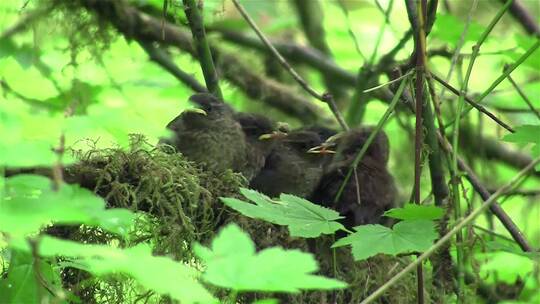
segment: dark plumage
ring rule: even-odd
[[[255,189],[272,197],[276,197],[283,193],[293,194],[302,197],[309,197],[318,184],[323,173],[323,163],[325,158],[325,154],[312,153],[308,153],[309,149],[321,144],[322,140],[318,134],[310,131],[292,131],[279,141],[267,157],[265,165],[260,172],[251,182],[250,187]]]
[[[335,198],[353,161],[373,129],[369,128],[353,129],[340,135],[334,139],[337,146],[337,152],[332,161],[327,167],[320,183],[311,200],[335,209],[346,217],[345,224],[350,227],[364,224],[379,223],[383,212],[394,207],[397,191],[393,178],[386,168],[389,155],[389,145],[387,136],[383,131],[379,132],[356,168],[359,190],[353,173],[348,181],[339,200],[334,204]]]
[[[250,113],[237,112],[234,116],[236,121],[240,124],[245,135],[246,141],[246,146],[245,157],[242,171],[245,177],[250,180],[258,174],[265,164],[266,158],[268,156],[276,142],[276,140],[282,133],[278,132],[278,128],[277,123],[262,115]],[[262,139],[260,138],[264,135],[268,135],[268,138]]]
[[[242,172],[244,165],[246,142],[245,136],[240,125],[234,118],[234,112],[232,108],[212,95],[207,93],[199,93],[190,97],[190,101],[196,103],[206,114],[191,110],[185,111],[170,122],[166,127],[174,132],[172,138],[159,140],[162,143],[166,143],[174,147],[190,160],[203,164],[207,169],[222,171],[228,169],[232,169],[233,171]]]
[[[337,133],[335,130],[323,126],[317,125],[310,125],[312,126],[308,126],[300,128],[300,130],[304,131],[308,131],[317,133],[322,141],[326,141],[329,138]]]

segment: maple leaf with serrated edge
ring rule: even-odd
[[[417,219],[434,220],[442,218],[444,214],[444,209],[431,205],[424,205],[412,204],[408,203],[410,204],[406,204],[401,208],[393,208],[385,212],[384,215],[385,216],[402,220],[413,220]]]
[[[380,253],[394,255],[402,253],[415,252],[415,251],[422,252],[430,247],[438,236],[435,229],[435,222],[427,220],[405,220],[396,224],[391,228],[380,225],[366,225],[355,227],[356,232],[339,240],[331,246],[334,248],[348,245],[352,245],[352,252],[355,260],[363,260]]]
[[[220,232],[213,240],[210,249],[199,244],[195,244],[194,249],[195,254],[200,257],[207,268],[202,277],[205,281],[214,285],[239,291],[298,292],[303,289],[332,289],[345,288],[347,284],[338,280],[312,274],[318,270],[318,265],[312,254],[302,252],[298,250],[285,250],[279,247],[269,248],[256,253],[254,244],[247,234],[234,224],[230,224],[224,228]]]
[[[310,238],[318,237],[322,234],[331,234],[340,229],[345,230],[344,226],[335,220],[343,218],[338,212],[315,204],[302,198],[292,195],[286,194],[282,194],[278,200],[272,200],[267,196],[251,189],[241,188],[240,191],[252,203],[233,198],[220,198],[225,204],[246,216],[253,218],[261,219],[275,224],[287,226],[291,235],[299,237]]]

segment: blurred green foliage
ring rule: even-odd
[[[145,134],[153,143],[165,133],[165,125],[189,105],[186,101],[192,91],[151,61],[138,45],[107,30],[112,37],[104,46],[91,39],[76,40],[88,34],[87,29],[75,27],[61,13],[51,12],[22,32],[0,40],[0,166],[7,168],[51,166],[60,162],[54,149],[64,135],[68,147],[88,148],[84,141],[89,138],[99,147],[128,147],[130,133]],[[64,186],[57,194],[51,191],[48,179],[24,176],[2,180],[0,230],[16,235],[35,231],[51,222],[96,225],[120,234],[133,217],[129,212],[106,210],[101,199],[78,187]],[[134,276],[152,268],[156,277],[188,276],[189,270],[169,259],[153,257],[149,248],[143,247],[122,251],[108,247],[96,247],[90,252],[86,246],[44,238],[43,244],[51,257],[69,251],[95,273],[126,271]],[[469,86],[471,96],[481,93],[502,73],[504,65],[513,62],[534,43],[534,39],[524,33],[510,16],[505,16],[484,45],[475,66]],[[490,283],[501,281],[512,284],[519,276],[526,282],[520,298],[531,302],[540,299],[537,275],[538,260],[494,247],[482,248],[472,246],[471,257],[481,262],[480,276]],[[338,65],[355,74],[365,62],[355,49],[343,12],[335,1],[322,1],[327,42]],[[245,7],[268,35],[305,43],[294,11],[288,1],[262,1],[244,0]],[[403,125],[413,127],[414,118],[410,116],[392,117],[385,129],[391,141],[391,170],[396,177],[403,197],[409,197],[413,178],[413,147]],[[385,18],[373,1],[344,1],[361,51],[370,58]],[[470,1],[449,1],[453,11],[441,9],[428,42],[428,48],[456,47],[470,6]],[[516,196],[501,199],[502,207],[515,221],[536,248],[540,247],[540,205],[537,196]],[[504,136],[505,140],[526,153],[540,155],[540,122],[531,112],[499,111],[498,115],[517,126],[515,134]],[[534,106],[540,109],[540,55],[538,51],[512,74]],[[205,16],[207,24],[237,30],[249,30],[229,2],[206,0]],[[376,59],[392,49],[409,26],[403,2],[397,0],[390,15],[391,24],[382,35]],[[509,166],[488,160],[470,157],[473,167],[487,185],[495,189],[518,172]],[[225,97],[236,109],[261,112],[297,125],[297,121],[265,105],[251,101],[233,85],[223,80],[222,87]],[[0,2],[0,34],[15,24],[26,12],[43,5],[44,1],[9,0]],[[21,252],[10,259],[10,271],[16,274],[0,284],[0,293],[7,294],[15,301],[25,301],[17,291],[4,293],[6,287],[33,271],[28,249],[22,240]],[[505,81],[484,102],[491,109],[528,109],[509,82]],[[461,52],[468,53],[496,10],[491,1],[480,1]],[[464,123],[481,130],[482,134],[501,139],[504,133],[498,126],[471,113]],[[186,54],[171,50],[175,63],[203,82],[199,64]],[[366,111],[365,124],[376,124],[386,109],[386,105],[379,101],[371,101]],[[432,223],[423,222],[418,239],[422,241],[407,250],[422,250],[434,236]],[[432,57],[429,62],[432,72],[445,76],[450,66],[450,59],[443,57]],[[324,89],[321,74],[301,66],[300,71],[319,92]],[[477,221],[478,226],[492,227],[498,234],[509,236],[502,224],[487,217]],[[371,227],[372,231],[358,231],[368,237],[381,232],[395,240],[400,231]],[[133,5],[152,7],[158,11],[163,8],[163,0],[130,0]],[[172,295],[177,285],[156,286],[154,282],[140,281],[143,286]],[[458,84],[469,59],[466,55],[449,82]],[[475,206],[479,200],[469,184],[465,182],[463,195]],[[179,21],[185,20],[181,7],[173,2],[168,11]],[[540,190],[538,178],[530,178],[520,185],[525,189]],[[397,56],[398,61],[407,59],[414,46],[410,40]],[[49,282],[58,282],[48,264],[39,266]],[[426,168],[422,180],[423,197],[430,193],[429,175]],[[185,285],[202,297],[211,297],[198,285]],[[364,257],[372,254],[353,244],[354,255]],[[66,152],[60,161],[65,165],[75,160]],[[244,245],[249,241],[238,230],[230,239],[241,238]],[[242,50],[241,56],[255,60],[252,52]],[[42,207],[34,198],[40,198],[40,203],[49,202],[56,208]],[[532,13],[538,14],[539,8],[528,3]],[[447,92],[445,102],[457,99]],[[473,240],[478,232],[469,231],[468,238]],[[36,290],[35,286],[20,285],[22,289]],[[390,253],[396,253],[404,248],[397,246]],[[231,49],[240,50],[238,46],[226,45]],[[389,1],[380,1],[385,8]]]

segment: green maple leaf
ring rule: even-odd
[[[127,209],[106,209],[104,200],[92,192],[77,185],[62,184],[56,192],[51,189],[51,182],[48,178],[41,176],[20,174],[6,179],[6,199],[0,201],[0,230],[11,234],[25,235],[37,232],[40,228],[51,223],[60,224],[83,224],[99,226],[108,231],[122,235],[126,234],[132,225],[135,215]]]
[[[287,194],[281,194],[279,201],[271,199],[265,195],[253,190],[242,188],[239,190],[246,198],[254,203],[247,202],[233,198],[220,198],[225,204],[246,216],[253,218],[261,219],[275,224],[288,226],[291,236],[296,236],[308,238],[318,237],[322,234],[331,234],[340,229],[344,229],[343,225],[335,221],[342,218],[338,212],[312,203],[302,198]]]
[[[401,208],[394,208],[389,210],[384,213],[384,216],[390,217],[403,220],[412,220],[417,219],[434,220],[442,218],[444,214],[444,209],[431,205],[407,204]]]
[[[346,284],[340,281],[311,274],[318,270],[318,266],[312,254],[302,252],[298,250],[287,250],[277,247],[266,249],[256,253],[254,244],[246,233],[233,223],[224,228],[212,242],[211,249],[195,243],[194,251],[203,261],[207,266],[203,276],[204,280],[214,285],[239,291],[251,291],[298,292],[302,289],[328,289],[345,288]]]
[[[53,258],[60,256],[67,258],[61,265],[81,269],[97,276],[103,276],[120,273],[130,276],[142,286],[161,294],[168,295],[172,298],[183,303],[217,303],[216,299],[197,280],[200,273],[195,269],[183,263],[175,261],[168,257],[154,256],[151,247],[146,244],[139,244],[134,247],[122,249],[106,245],[83,244],[67,240],[63,240],[44,235],[40,240],[38,249],[40,256]],[[13,239],[10,245],[14,248],[30,253],[31,249],[24,238]]]
[[[426,220],[406,220],[396,224],[392,229],[381,225],[366,225],[355,227],[356,232],[337,241],[332,247],[334,248],[348,245],[352,245],[352,252],[355,260],[363,260],[380,253],[393,255],[415,251],[422,252],[429,248],[437,237],[434,221]]]

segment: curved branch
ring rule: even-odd
[[[217,67],[225,77],[252,98],[258,98],[270,105],[275,107],[307,124],[323,120],[324,117],[317,106],[290,88],[262,77],[242,60],[230,52],[224,50],[214,43],[210,43],[210,48],[215,57]],[[193,47],[193,41],[190,33],[168,22],[162,22],[161,20],[148,15],[127,4],[120,5],[117,1],[109,0],[96,1],[86,0],[78,0],[88,10],[96,13],[102,18],[109,22],[126,37],[138,40],[159,42],[165,45],[173,46],[197,58],[197,53]]]
[[[194,77],[179,68],[164,51],[154,46],[150,43],[141,40],[137,42],[141,45],[141,46],[147,53],[151,60],[155,62],[171,74],[180,81],[190,87],[193,91],[201,93],[204,92],[208,92],[208,90]]]

